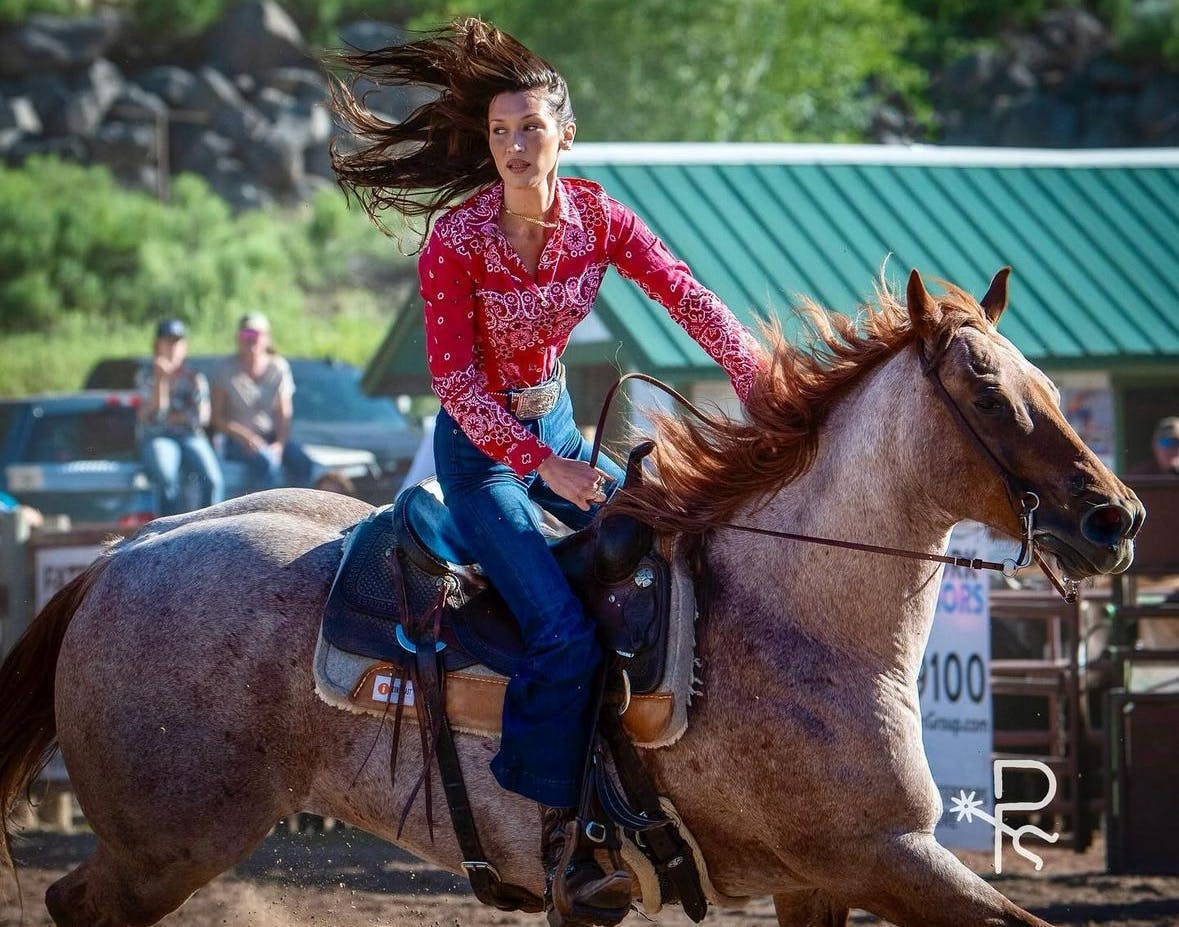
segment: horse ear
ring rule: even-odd
[[[1012,269],[1008,266],[1004,266],[994,275],[987,292],[979,303],[992,325],[997,325],[999,319],[1008,304],[1008,278]]]
[[[914,268],[910,274],[907,286],[907,306],[912,330],[920,337],[924,337],[932,328],[934,324],[934,314],[937,308],[935,301],[929,295],[918,271]]]

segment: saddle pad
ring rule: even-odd
[[[672,745],[687,728],[687,713],[694,686],[694,639],[696,608],[693,583],[683,560],[673,552],[668,558],[671,565],[670,616],[663,680],[657,690],[645,695],[635,695],[623,717],[625,729],[639,747],[652,748]],[[315,689],[322,700],[343,710],[377,716],[391,715],[397,700],[396,672],[390,663],[343,651],[324,638],[321,628],[314,659]],[[446,704],[450,724],[458,731],[492,737],[499,735],[503,699],[508,679],[479,665],[447,673]],[[416,720],[413,689],[406,693],[405,719]]]

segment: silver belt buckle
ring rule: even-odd
[[[518,418],[528,420],[535,420],[549,413],[555,406],[559,394],[560,384],[555,380],[516,393],[515,414]]]

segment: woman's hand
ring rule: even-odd
[[[558,495],[575,504],[583,511],[588,511],[591,505],[605,502],[607,497],[605,491],[606,481],[612,478],[581,460],[562,458],[554,454],[544,460],[538,468],[538,473],[548,486]]]

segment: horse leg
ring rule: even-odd
[[[805,890],[782,894],[773,895],[773,899],[779,927],[846,927],[850,912],[848,907],[838,903],[829,895],[819,890]]]
[[[853,896],[853,903],[901,927],[1052,927],[1048,923],[1015,905],[964,865],[929,834],[906,834],[891,840],[883,846],[867,876]]]
[[[179,907],[195,892],[232,863],[184,860],[178,855],[168,861],[153,853],[137,858],[113,850],[101,840],[95,853],[72,871],[49,887],[45,896],[46,908],[57,927],[143,927],[154,924]]]
[[[46,890],[45,904],[57,927],[138,927],[155,923],[180,906],[198,889],[249,855],[263,841],[278,818],[294,809],[294,801],[275,800],[281,789],[267,779],[266,770],[240,754],[232,757],[238,767],[184,771],[183,757],[211,753],[195,750],[176,755],[177,765],[165,764],[158,755],[154,767],[144,763],[139,776],[107,764],[107,778],[98,778],[102,771],[92,757],[71,755],[79,800],[99,840],[94,854]]]

